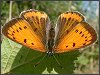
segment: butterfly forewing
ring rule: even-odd
[[[17,18],[12,20],[7,23],[6,24],[3,28],[2,31],[3,34],[14,41],[32,49],[34,49],[42,52],[46,52],[46,49],[47,51],[45,44],[46,46],[46,26],[48,21],[47,21],[48,19],[47,15],[45,13],[34,10],[27,10],[29,11],[22,12],[20,18]]]
[[[49,19],[46,13],[37,11],[38,10],[34,10],[30,9],[32,10],[28,10],[24,12],[22,12],[20,16],[26,20],[31,26],[34,31],[36,32],[37,36],[39,36],[39,37],[41,40],[41,42],[42,40],[45,45],[46,41],[46,27],[48,24]]]
[[[89,45],[95,41],[96,41],[97,37],[95,30],[87,23],[86,22],[82,22],[80,23],[79,23],[66,35],[63,39],[55,48],[56,53],[60,53],[69,51],[81,48],[85,47]]]
[[[62,14],[61,14],[58,19],[57,24],[55,28],[56,28],[55,31],[55,35],[56,33],[55,37],[56,43],[54,44],[59,44],[59,42],[61,42],[65,35],[66,36],[78,23],[84,20],[84,18],[80,13],[76,12],[67,12]]]

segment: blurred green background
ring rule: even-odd
[[[1,6],[2,11],[1,12],[1,27],[8,21],[12,18],[14,18],[18,17],[21,12],[28,9],[35,9],[37,10],[46,12],[50,18],[51,22],[55,22],[53,23],[56,24],[57,19],[60,14],[67,11],[78,11],[83,14],[86,18],[86,20],[90,25],[94,27],[94,28],[97,32],[97,35],[99,35],[99,1],[2,1]],[[97,40],[93,45],[89,47],[84,50],[80,50],[82,54],[79,56],[77,61],[75,61],[75,65],[76,67],[74,71],[74,74],[96,74],[94,73],[98,74],[99,72],[99,54],[98,39]],[[2,38],[3,40],[3,37]]]

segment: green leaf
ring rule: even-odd
[[[58,74],[54,69],[49,73],[47,70],[47,68],[41,73],[44,74]]]
[[[77,60],[80,64],[85,65],[89,63],[89,59],[88,58],[84,56],[82,56],[78,57],[78,60]]]
[[[10,71],[11,67],[12,63],[13,64],[15,57],[20,49],[21,47],[21,45],[15,43],[5,38],[2,42],[1,49],[1,73],[5,73]]]
[[[69,52],[58,54],[54,54],[54,56],[49,56],[45,53],[43,53],[30,49],[15,43],[15,42],[12,41],[5,38],[2,42],[1,48],[2,46],[1,54],[2,58],[1,56],[1,70],[2,74],[6,74],[4,73],[11,74],[63,74],[67,73],[68,74],[72,74],[74,69],[75,69],[74,65],[74,61],[76,60],[79,55],[79,52],[77,51]],[[38,62],[40,61],[40,62],[38,65],[37,62]],[[37,63],[37,67],[36,65]]]

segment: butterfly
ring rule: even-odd
[[[63,13],[58,17],[57,23],[54,29],[53,26],[51,26],[50,20],[48,16],[45,12],[31,9],[29,10],[24,11],[20,14],[19,18],[15,18],[6,23],[3,27],[2,32],[6,37],[18,43],[34,50],[42,52],[46,52],[48,54],[52,55],[54,53],[60,53],[72,51],[82,48],[83,48],[95,42],[97,38],[97,36],[96,32],[85,20],[84,16],[80,13],[75,11],[73,12],[71,11]]]

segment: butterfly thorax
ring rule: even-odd
[[[49,33],[48,37],[49,35],[48,41],[48,49],[47,54],[50,55],[51,55],[55,52],[53,51],[54,41],[55,33],[54,28],[51,28],[49,32]]]

